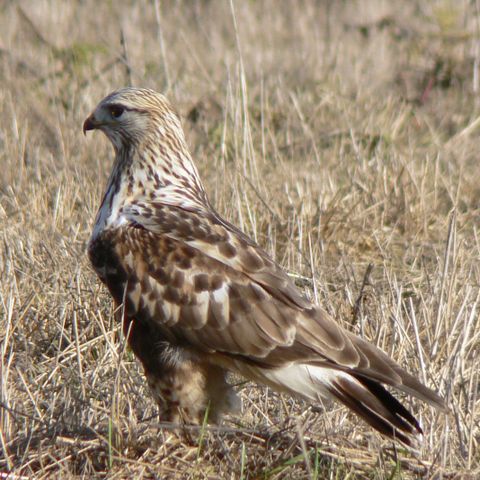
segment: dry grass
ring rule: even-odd
[[[229,1],[106,2],[4,1],[0,2],[0,236],[0,471],[36,478],[77,476],[214,479],[474,477],[480,473],[478,384],[480,249],[479,231],[480,166],[478,155],[480,30],[478,1],[234,1],[234,17]],[[427,433],[420,452],[407,452],[384,440],[336,404],[323,411],[249,383],[239,386],[245,406],[242,417],[228,419],[220,430],[175,431],[159,424],[139,368],[113,320],[111,301],[88,265],[84,250],[112,160],[111,148],[100,134],[86,140],[81,134],[81,122],[105,93],[131,82],[166,92],[181,112],[193,153],[214,203],[223,214],[254,237],[298,279],[298,285],[335,315],[342,324],[373,341],[447,397],[452,414],[444,416],[416,401],[408,403],[421,420]]]

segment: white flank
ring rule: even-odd
[[[271,370],[267,369],[261,369],[261,375],[265,382],[276,389],[299,395],[308,400],[316,402],[322,399],[330,399],[334,398],[329,390],[334,389],[333,382],[335,379],[344,378],[351,382],[357,382],[355,379],[346,373],[328,368],[302,364],[293,364],[286,367]]]
[[[95,240],[105,229],[122,225],[128,223],[128,219],[125,215],[120,213],[120,209],[122,205],[122,199],[125,199],[122,190],[115,192],[113,188],[109,184],[107,192],[98,212],[90,241]]]

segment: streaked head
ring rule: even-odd
[[[118,182],[112,186],[114,192],[122,182],[129,185],[127,189],[130,193],[136,190],[143,197],[148,197],[165,203],[181,205],[187,207],[203,208],[208,202],[200,177],[190,155],[179,118],[164,96],[152,90],[128,87],[113,92],[102,100],[83,124],[83,131],[99,129],[107,136],[113,145],[116,153],[112,182]]]
[[[83,124],[84,133],[89,130],[100,129],[109,139],[117,151],[127,146],[142,144],[147,136],[158,135],[162,137],[171,136],[184,138],[180,121],[165,97],[154,90],[128,87],[113,92],[103,99]]]

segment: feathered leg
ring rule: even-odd
[[[124,323],[124,332],[128,339],[129,346],[142,363],[147,381],[154,398],[160,409],[160,416],[162,420],[174,423],[202,424],[208,407],[208,422],[213,423],[218,423],[224,413],[238,411],[241,402],[230,385],[226,381],[226,371],[220,367],[199,360],[193,352],[174,346],[162,340],[158,332],[151,325],[140,321],[126,319]]]

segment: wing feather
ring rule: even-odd
[[[127,277],[139,279],[142,298],[138,299],[139,292],[136,286],[129,294],[131,308],[142,306],[141,312],[147,321],[161,322],[179,343],[187,342],[190,347],[233,357],[237,356],[267,368],[275,368],[297,362],[325,366],[391,385],[441,407],[444,401],[406,372],[376,347],[345,331],[322,309],[315,307],[301,295],[292,281],[266,254],[242,233],[219,218],[214,213],[200,217],[198,213],[171,206],[157,205],[155,212],[147,215],[134,205],[124,212],[132,224],[118,227],[116,234],[120,236],[113,244],[122,246],[123,251],[116,252]],[[152,317],[152,311],[161,313]]]

